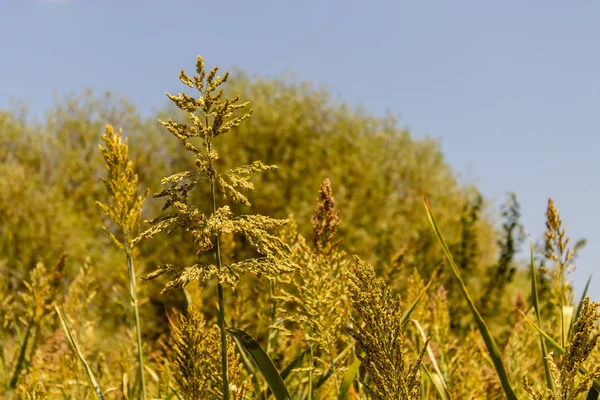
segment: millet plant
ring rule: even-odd
[[[519,267],[515,257],[523,234],[515,195],[505,210],[497,263],[488,269],[490,258],[481,257],[483,198],[478,194],[456,210],[445,210],[440,196],[430,197],[440,209],[439,220],[423,194],[424,213],[414,211],[415,196],[395,184],[401,178],[391,164],[383,164],[378,189],[368,189],[352,212],[343,204],[368,176],[322,180],[310,227],[306,210],[299,221],[242,213],[250,204],[253,175],[276,168],[258,161],[236,166],[234,161],[268,146],[258,139],[242,150],[251,113],[247,103],[227,93],[228,72],[218,77],[218,66],[206,71],[202,57],[198,57],[193,77],[181,71],[178,79],[195,94],[167,95],[178,109],[159,122],[178,142],[157,135],[148,143],[174,157],[160,164],[161,172],[173,165],[188,165],[161,180],[162,189],[153,197],[166,201],[142,231],[141,216],[155,205],[139,183],[152,176],[152,152],[140,158],[130,152],[128,141],[108,124],[100,140],[106,174],[102,180],[109,195],[94,207],[79,205],[88,217],[101,210],[114,224],[104,229],[116,247],[101,248],[102,260],[77,262],[75,270],[64,255],[54,265],[35,262],[26,274],[8,276],[4,258],[0,260],[0,391],[6,399],[86,398],[161,399],[309,400],[318,399],[459,399],[464,398],[597,399],[600,392],[598,304],[589,300],[586,289],[577,303],[567,278],[582,241],[571,245],[553,200],[548,202],[541,268],[536,265],[533,243],[528,271]],[[344,231],[345,223],[369,224],[385,190],[395,192],[394,207],[411,202],[404,212],[393,214],[397,225],[422,218],[413,236],[394,241],[396,226],[384,221],[370,233]],[[393,136],[379,135],[365,154],[355,150],[367,142],[362,127],[338,147],[362,155],[379,151],[390,157],[398,147],[382,149]],[[269,163],[306,130],[321,139],[320,125],[295,116],[283,115],[281,121],[302,119],[290,142],[269,143]],[[348,255],[348,250],[375,232],[388,239],[381,250],[366,254],[381,237],[369,237],[365,259]],[[134,264],[148,280],[168,278],[159,296],[148,281],[139,286]],[[1,195],[27,174],[14,167],[8,180],[0,181]],[[0,216],[10,216],[2,221],[19,221],[17,214],[0,196]],[[107,283],[102,274],[120,260],[128,270],[115,268],[117,282]],[[302,166],[292,173],[302,178],[302,191],[317,191],[304,181],[312,170]],[[8,235],[17,255],[28,236]],[[346,172],[345,154],[341,149],[331,163]],[[32,209],[40,211],[33,186],[19,196],[37,201]],[[293,181],[282,184],[288,200],[296,195]],[[346,133],[356,124],[350,119],[334,129]],[[414,160],[419,167],[426,158],[424,152]],[[410,144],[407,136],[395,144],[401,147]],[[306,224],[305,237],[299,231],[299,223]],[[95,269],[96,261],[103,263],[104,270]],[[251,127],[264,133],[261,123]],[[487,279],[475,280],[483,270]],[[94,124],[94,136],[103,127]],[[132,324],[121,323],[130,314]],[[215,294],[216,302],[203,301]],[[269,187],[271,196],[280,186]],[[291,101],[289,93],[279,101]],[[67,129],[79,124],[68,121]],[[359,164],[365,157],[353,157]]]
[[[196,74],[190,78],[182,68],[179,78],[183,84],[198,92],[195,98],[184,93],[175,96],[168,94],[169,99],[187,115],[188,122],[177,122],[171,119],[159,122],[179,140],[186,149],[193,154],[195,170],[179,172],[165,178],[160,182],[169,187],[154,196],[167,198],[162,210],[169,212],[150,221],[151,227],[139,236],[137,241],[179,228],[185,231],[197,249],[197,263],[189,266],[164,265],[144,278],[150,280],[167,273],[173,277],[166,285],[164,291],[184,287],[191,281],[197,281],[202,285],[212,279],[217,279],[218,301],[218,323],[221,334],[221,348],[223,399],[229,399],[228,361],[225,301],[225,285],[235,288],[240,278],[247,273],[270,279],[279,279],[295,270],[289,259],[289,247],[279,238],[268,231],[286,225],[289,221],[273,219],[266,216],[250,214],[235,216],[224,202],[229,201],[250,206],[248,199],[240,190],[255,188],[250,180],[253,174],[277,168],[258,161],[224,171],[218,171],[219,154],[215,146],[215,139],[230,132],[251,115],[251,111],[244,111],[249,103],[239,101],[239,97],[225,98],[222,86],[228,79],[228,71],[222,77],[217,76],[218,66],[207,72],[202,57],[197,57]],[[257,256],[227,264],[222,263],[220,237],[225,234],[241,235],[256,251]],[[204,184],[210,185],[210,212],[203,212],[200,205],[191,204],[188,195],[197,185]],[[206,260],[205,253],[212,253],[212,260]]]

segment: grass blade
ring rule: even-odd
[[[421,291],[413,302],[404,313],[401,320],[401,326],[403,326],[404,327],[409,320],[412,313],[416,307],[418,303],[424,294],[426,293],[433,281],[433,275],[430,280]]]
[[[339,364],[347,357],[348,353],[352,350],[352,346],[348,346],[338,355],[331,365],[328,366],[328,367],[321,376],[314,386],[314,389],[319,389],[327,380],[332,375]]]
[[[18,355],[14,371],[10,381],[8,390],[5,394],[5,400],[11,400],[13,397],[17,386],[18,380],[25,365],[26,359],[26,354],[27,348],[31,335],[31,331],[35,323],[34,319],[32,318],[29,324],[28,324],[24,339],[23,339]]]
[[[296,368],[300,366],[302,361],[307,354],[309,349],[307,348],[302,351],[282,370],[280,374],[281,378],[285,381],[291,372]],[[267,388],[266,392],[262,392],[261,399],[266,400],[272,393],[271,388]]]
[[[431,361],[438,378],[437,382],[430,374],[430,377],[438,393],[442,399],[450,399],[451,396],[447,388],[446,382],[444,381],[442,372],[439,367],[435,356],[430,346],[427,342],[427,336],[423,328],[417,320],[411,320],[417,328],[424,342],[427,343],[426,351]]]
[[[62,314],[57,306],[54,306],[57,312],[66,335],[74,350],[84,366],[91,385],[94,389],[96,396],[99,400],[105,400],[103,395],[100,387],[94,375],[79,349],[74,337],[73,337],[69,328]]]
[[[524,317],[527,322],[542,336],[543,336],[550,345],[552,347],[561,355],[565,354],[565,349],[550,336],[537,325],[533,322],[521,311],[521,313]],[[600,392],[600,380],[596,380],[593,384],[593,388]],[[580,365],[578,371],[583,374],[588,374],[588,370]]]
[[[339,390],[338,400],[346,400],[350,389],[358,372],[359,368],[361,364],[360,360],[356,360],[346,371],[344,375],[343,379],[340,385]]]
[[[587,281],[582,294],[581,298],[579,302],[574,316],[571,323],[571,329],[577,319],[579,318],[581,310],[583,305],[583,301],[587,295],[588,290],[592,279],[592,275],[591,274]],[[569,332],[569,338],[570,336],[570,330]],[[538,323],[539,325],[539,320]]]
[[[450,251],[443,237],[424,192],[423,193],[423,199],[429,220],[440,243],[451,267],[452,271],[459,283],[459,287],[463,295],[466,300],[481,334],[500,380],[501,384],[506,396],[510,400],[517,400],[517,397],[510,383],[509,378],[501,357],[498,347],[485,322],[481,316],[469,294],[458,268],[454,261]]]
[[[535,265],[534,247],[532,239],[530,236],[530,257],[531,289],[533,304],[538,325],[542,327],[537,284],[537,275]],[[542,354],[545,373],[546,383],[551,392],[555,394],[555,389],[554,382],[550,373],[550,369],[549,362],[547,358],[548,354],[545,342],[543,337],[540,333],[540,341]]]
[[[170,384],[169,386],[170,391],[171,389],[171,394],[165,398],[165,400],[169,400],[170,399],[174,396],[177,397],[178,400],[184,400],[179,394],[177,390],[175,390]]]
[[[303,359],[307,354],[309,349],[305,349],[296,356],[296,358],[289,363],[282,371],[280,375],[281,375],[282,379],[287,379],[287,378],[292,371],[294,369],[301,365],[301,363]]]
[[[573,317],[575,309],[573,306],[562,305],[561,316],[562,326],[561,335],[563,347],[565,347],[567,342],[568,342],[570,333],[571,327],[574,323]]]
[[[249,359],[247,353],[243,350],[244,348],[240,341],[237,337],[233,336],[233,340],[237,347],[239,351],[238,352],[240,355],[242,363],[246,369],[248,373],[252,376],[252,384],[256,393],[263,393],[260,382],[259,381],[255,369],[253,365]]]
[[[438,373],[432,374],[427,367],[422,363],[421,366],[427,376],[432,383],[438,394],[442,400],[449,400],[449,397],[446,396],[447,390],[444,385],[442,377]]]
[[[250,355],[262,373],[277,400],[290,400],[291,398],[289,393],[279,373],[270,358],[257,341],[251,336],[245,332],[239,329],[230,327],[227,330],[231,335],[238,339],[244,348]]]
[[[19,351],[19,355],[17,361],[14,372],[9,385],[10,389],[14,390],[15,389],[22,370],[25,363],[26,353],[27,348],[32,329],[35,324],[33,317],[27,327],[26,333]]]

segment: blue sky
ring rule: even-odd
[[[354,1],[348,0],[294,1],[272,0],[237,1],[5,0],[0,5],[0,107],[7,107],[11,98],[23,99],[36,113],[51,105],[54,95],[91,86],[101,91],[110,90],[128,96],[145,114],[165,104],[164,92],[180,90],[176,77],[181,67],[192,68],[197,54],[203,55],[209,67],[218,62],[223,68],[240,67],[252,74],[275,76],[292,71],[304,80],[327,84],[336,97],[382,116],[387,109],[401,117],[400,125],[411,129],[416,138],[426,135],[440,139],[447,159],[466,183],[476,183],[487,198],[500,204],[508,191],[515,191],[521,203],[525,228],[537,239],[543,234],[547,198],[552,196],[573,239],[588,238],[572,278],[579,290],[598,265],[600,234],[594,227],[600,222],[598,171],[600,143],[600,23],[600,1],[527,1]],[[592,294],[600,290],[600,273],[592,284]]]

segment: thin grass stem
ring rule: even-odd
[[[127,264],[130,284],[130,295],[134,310],[136,329],[137,349],[138,353],[139,371],[141,387],[141,399],[146,400],[146,386],[144,370],[143,350],[143,346],[141,334],[141,327],[139,315],[137,293],[136,277],[135,273],[131,247],[129,240],[127,240],[126,253]]]
[[[340,393],[339,392],[339,386],[337,376],[334,365],[333,352],[333,350],[329,336],[329,334],[328,333],[326,337],[327,339],[327,344],[329,352],[331,365],[333,368],[333,376],[336,393],[336,397],[339,397]]]
[[[220,331],[221,341],[222,374],[223,386],[223,400],[229,400],[228,364],[227,339],[227,334],[225,324],[225,309],[223,285],[219,281],[218,286],[218,300],[219,314],[218,323]],[[211,189],[212,209],[213,216],[217,212],[216,203],[214,172],[211,162],[209,168],[213,173],[210,180]],[[220,272],[222,268],[222,263],[219,238],[217,234],[215,241],[215,251],[217,267]],[[211,145],[209,142],[208,147],[209,154],[211,150]],[[206,123],[208,126],[208,118]]]

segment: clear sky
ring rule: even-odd
[[[465,182],[477,184],[485,196],[500,205],[508,191],[516,191],[522,206],[524,225],[536,240],[543,234],[547,199],[552,196],[573,239],[588,238],[572,278],[580,291],[587,277],[598,268],[600,233],[600,187],[598,179],[600,151],[600,1],[525,1],[521,0],[483,1],[369,1],[337,0],[303,1],[263,0],[245,1],[159,0],[0,0],[0,107],[7,107],[10,97],[26,101],[37,112],[51,105],[54,95],[91,86],[101,91],[109,90],[128,96],[145,115],[166,103],[163,92],[180,90],[176,77],[181,67],[192,68],[197,54],[204,56],[208,66],[218,63],[224,68],[237,66],[252,74],[271,76],[294,71],[301,79],[326,84],[335,96],[382,116],[386,110],[401,116],[400,125],[411,129],[416,137],[427,135],[441,140],[444,154]],[[595,299],[600,298],[600,274],[596,275],[591,292]]]

